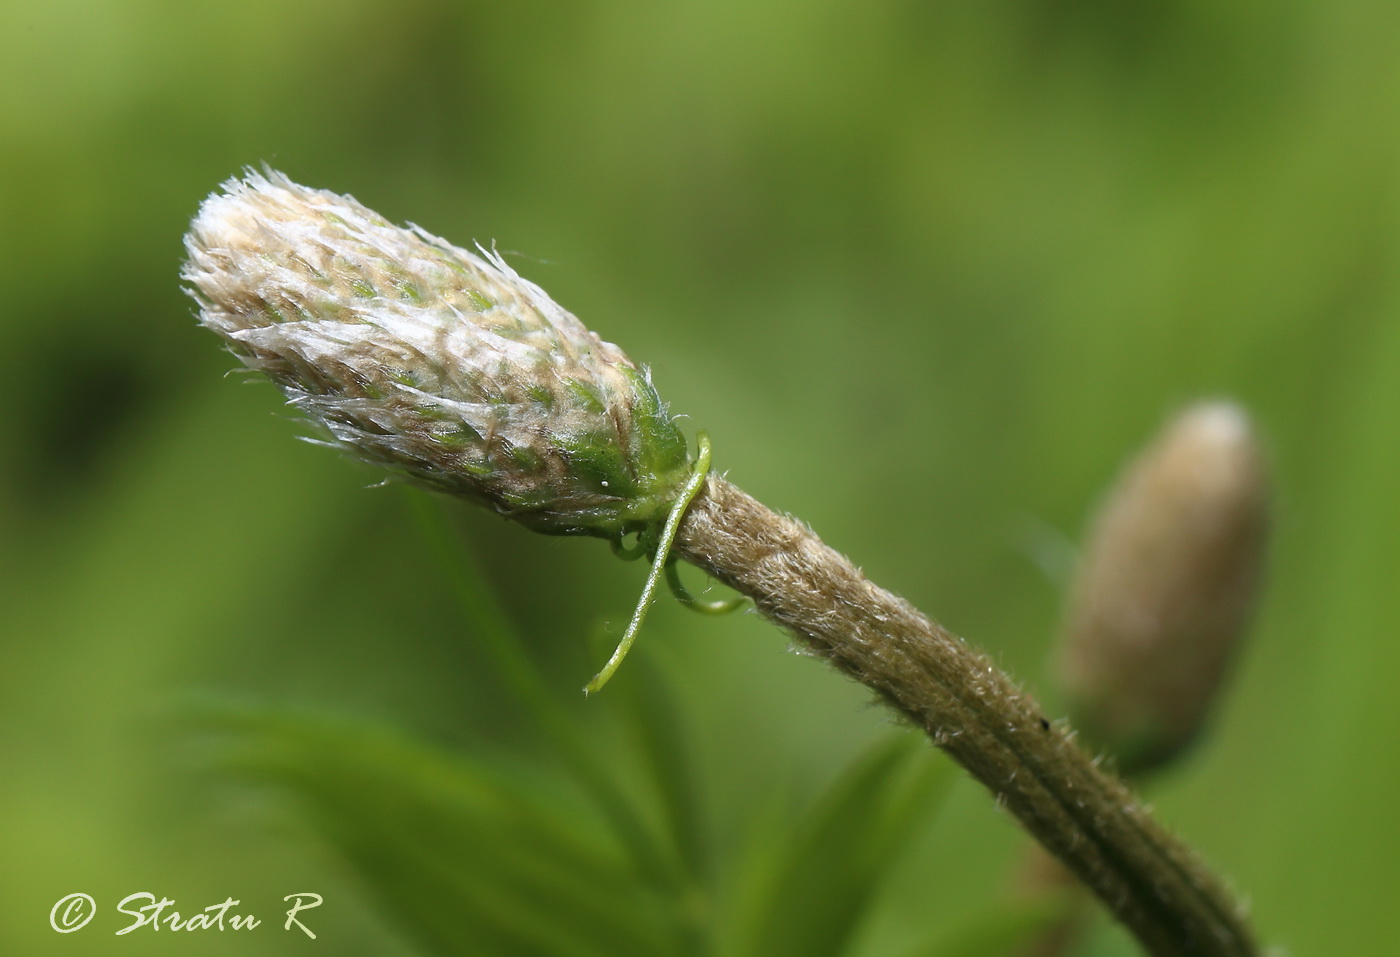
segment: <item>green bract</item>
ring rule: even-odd
[[[185,239],[189,259],[183,271],[205,326],[220,334],[245,364],[277,382],[293,405],[326,429],[336,444],[425,486],[476,499],[540,532],[610,537],[656,529],[691,473],[685,441],[648,378],[619,348],[601,339],[491,251],[469,252],[419,229],[397,227],[349,197],[299,186],[278,172],[248,172],[205,200]]]

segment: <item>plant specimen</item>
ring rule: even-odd
[[[709,469],[709,447],[702,435],[695,460],[645,369],[590,331],[493,252],[472,253],[418,229],[399,228],[349,197],[299,186],[280,174],[248,173],[205,202],[186,239],[189,260],[184,271],[207,327],[220,334],[244,363],[278,383],[291,404],[324,429],[330,442],[425,487],[476,500],[539,532],[604,537],[619,551],[650,555],[652,572],[624,641],[588,689],[598,690],[621,662],[659,578],[680,557],[752,600],[757,609],[843,673],[869,687],[971,773],[1155,955],[1245,955],[1257,952],[1239,905],[1191,850],[1157,823],[1134,795],[1075,743],[1072,734],[976,649],[871,581],[800,522],[772,511]],[[1162,745],[1171,751],[1189,736],[1188,729]]]

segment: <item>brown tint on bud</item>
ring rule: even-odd
[[[1247,625],[1258,580],[1268,523],[1268,494],[1265,470],[1246,413],[1233,403],[1215,402],[1193,405],[1170,422],[1156,440],[1126,469],[1095,519],[1072,594],[1063,645],[1061,674],[1075,721],[1092,743],[1117,758],[1124,773],[1140,773],[1165,764],[1196,737],[1215,697],[1235,645]]]

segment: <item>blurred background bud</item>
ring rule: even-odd
[[[1093,746],[1113,755],[1123,773],[1138,774],[1163,766],[1196,738],[1216,697],[1232,653],[1248,623],[1260,574],[1268,524],[1268,482],[1249,420],[1244,410],[1229,402],[1205,402],[1182,411],[1122,474],[1094,520],[1070,601],[1059,669],[1073,721]]]
[[[416,228],[398,228],[350,197],[299,186],[278,172],[249,172],[206,200],[185,239],[189,258],[183,273],[201,310],[201,323],[222,336],[247,367],[264,373],[282,388],[290,403],[324,428],[337,445],[422,485],[479,500],[539,531],[612,537],[648,527],[664,514],[689,471],[685,442],[644,371],[491,252],[478,256]]]

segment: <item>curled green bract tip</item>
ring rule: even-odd
[[[668,584],[675,599],[684,606],[702,614],[717,615],[728,614],[741,608],[748,601],[742,596],[717,600],[706,600],[695,597],[680,581],[677,562],[673,559],[667,562],[665,570]]]
[[[652,564],[640,598],[622,638],[606,664],[585,687],[585,694],[591,694],[600,690],[614,674],[630,650],[651,603],[657,586],[664,572],[671,563],[670,551],[686,511],[705,483],[711,465],[711,449],[708,434],[701,430],[697,435],[697,459],[690,476],[681,488],[653,543],[648,531],[641,532],[636,546],[630,550],[622,547],[620,534],[614,541],[614,550],[623,557],[638,558],[644,548],[653,552]]]

